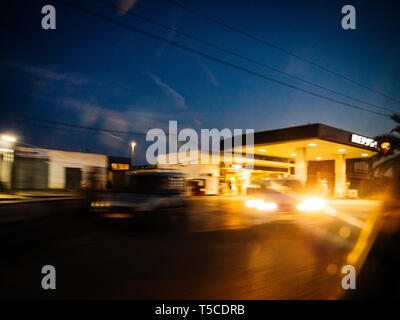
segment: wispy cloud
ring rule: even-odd
[[[138,111],[137,105],[127,105],[120,110],[110,110],[99,104],[84,101],[71,97],[62,99],[62,105],[65,111],[73,115],[79,115],[79,124],[101,128],[105,128],[122,131],[131,131],[145,133],[149,130],[155,128],[159,128],[167,132],[168,130],[168,121],[173,120],[177,120],[180,127],[201,128],[203,124],[201,120],[201,115],[195,113],[189,120],[183,115],[178,116],[174,113],[152,111],[147,108]]]
[[[42,80],[63,81],[67,82],[69,84],[78,86],[87,83],[87,79],[76,74],[57,71],[55,68],[38,66],[24,63],[16,61],[6,61],[1,64],[7,67],[15,70],[21,72],[23,72],[37,78]]]
[[[118,13],[121,15],[123,15],[127,13],[138,1],[139,0],[119,0],[118,3],[118,8],[119,6]]]
[[[131,108],[124,108],[124,110],[110,110],[94,103],[90,103],[78,100],[74,98],[64,98],[63,103],[64,107],[70,112],[80,115],[80,119],[85,125],[102,127],[116,130],[142,132],[144,133],[151,128],[161,128],[165,125],[166,119],[163,118],[167,115],[161,115],[156,112],[135,110]]]
[[[159,77],[152,74],[149,74],[149,76],[158,86],[162,88],[163,92],[168,96],[172,98],[175,104],[179,107],[183,109],[187,109],[188,108],[185,102],[185,98],[174,89],[167,84],[162,81]]]
[[[220,84],[208,66],[201,58],[200,56],[196,55],[197,58],[203,70],[206,74],[208,78],[212,85],[216,86],[214,87],[219,87]]]

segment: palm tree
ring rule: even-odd
[[[386,154],[380,153],[374,157],[374,172],[381,176],[391,169],[393,182],[392,184],[393,190],[393,194],[397,199],[400,194],[400,129],[400,115],[394,113],[390,118],[396,122],[396,126],[392,129],[390,133],[377,136],[375,139],[380,142],[385,141],[390,143],[390,153]]]

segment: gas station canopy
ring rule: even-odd
[[[254,154],[260,156],[265,156],[281,158],[295,158],[299,150],[306,149],[306,160],[310,161],[315,160],[334,160],[338,154],[344,154],[346,159],[357,158],[370,157],[374,155],[378,152],[377,143],[374,139],[347,131],[321,124],[312,124],[308,125],[287,128],[254,133]],[[250,150],[243,149],[243,152],[251,153]],[[245,141],[245,135],[242,140]]]

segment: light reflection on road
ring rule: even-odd
[[[63,286],[55,292],[58,298],[187,299],[339,299],[343,294],[341,287],[341,269],[348,261],[349,254],[357,252],[356,261],[366,252],[371,241],[371,232],[374,228],[374,216],[379,213],[380,202],[352,200],[328,200],[329,207],[335,209],[336,215],[316,215],[288,214],[280,215],[244,209],[245,198],[221,197],[197,197],[191,199],[186,220],[175,220],[157,227],[158,218],[150,217],[143,226],[135,218],[98,219],[69,216],[51,221],[46,225],[39,223],[29,231],[29,226],[18,236],[19,246],[29,245],[26,250],[8,257],[0,267],[3,275],[8,277],[2,279],[7,295],[18,297],[45,297],[45,293],[37,289],[35,274],[38,265],[46,264],[50,260],[57,266]],[[57,236],[44,247],[31,245],[31,239],[38,236]]]

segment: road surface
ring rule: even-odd
[[[348,263],[349,254],[359,247],[366,221],[379,210],[379,203],[372,201],[346,200],[330,202],[331,214],[316,217],[303,215],[273,215],[256,211],[244,210],[242,198],[216,197],[200,197],[191,199],[186,218],[176,217],[169,219],[157,217],[149,219],[100,218],[73,211],[58,214],[56,209],[54,216],[31,221],[0,224],[0,298],[61,299],[65,298],[84,299],[338,299],[345,293],[341,286],[341,267]],[[44,265],[53,265],[56,269],[56,290],[43,290],[41,286],[42,275],[41,270]]]

